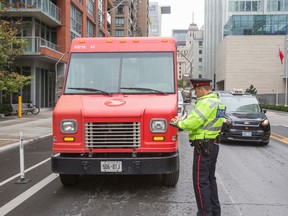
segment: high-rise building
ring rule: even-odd
[[[149,18],[149,0],[140,0],[142,1],[138,1],[137,17],[138,25],[138,36],[140,36],[147,37],[149,34],[150,23]]]
[[[287,56],[288,39],[287,41],[288,25],[288,0],[253,0],[249,1],[245,0],[205,0],[204,49],[205,47],[204,55],[205,66],[203,72],[204,76],[213,79],[213,86],[218,90],[233,90],[233,88],[240,88],[245,90],[252,85],[257,89],[257,97],[262,103],[277,104],[287,104],[287,80],[288,62],[286,58],[279,60],[279,50],[282,50]]]
[[[188,48],[187,58],[192,62],[192,66],[191,75],[189,75],[193,78],[202,78],[203,76],[203,30],[199,30],[196,24],[190,24],[187,35],[187,38],[186,45]]]
[[[149,0],[140,0],[142,1],[136,0],[114,0],[113,10],[111,10],[112,14],[112,22],[111,35],[115,37],[127,37],[144,36],[148,36],[148,28],[149,24],[148,19],[148,12]]]
[[[225,5],[226,0],[205,0],[204,7],[204,47],[203,56],[205,60],[203,68],[203,77],[212,79],[214,83],[215,70],[216,52],[217,46],[221,41],[223,37],[223,28],[226,22],[224,18],[226,15],[224,11]]]
[[[161,14],[160,7],[159,7],[157,2],[150,2],[149,7],[149,15],[150,27],[149,36],[152,37],[156,37],[161,36]]]
[[[253,0],[249,1],[245,0],[205,0],[205,7],[204,12],[205,16],[204,31],[204,58],[205,60],[203,72],[203,76],[214,80],[214,85],[216,85],[215,80],[217,79],[216,68],[216,64],[217,50],[220,43],[226,35],[283,35],[287,34],[288,27],[287,26],[288,22],[287,18],[288,12],[288,0]]]
[[[150,27],[149,36],[152,37],[160,37],[161,35],[161,22],[162,14],[170,14],[171,12],[171,7],[169,6],[160,6],[159,7],[158,2],[150,2],[149,5],[149,18]]]

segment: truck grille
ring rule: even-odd
[[[97,123],[85,123],[85,135],[86,147],[91,148],[135,148],[140,147],[140,134],[141,136],[140,127],[140,122],[121,122]]]

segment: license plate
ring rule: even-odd
[[[101,172],[122,172],[122,161],[101,161]]]
[[[242,134],[243,138],[244,136],[247,137],[251,137],[252,136],[252,132],[245,132],[247,131],[244,132],[243,130]]]

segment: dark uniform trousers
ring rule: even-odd
[[[203,154],[202,150],[197,151],[195,146],[194,148],[193,172],[193,180],[194,190],[196,198],[197,203],[198,211],[197,215],[202,216],[221,216],[221,211],[220,204],[218,196],[217,186],[215,174],[216,166],[217,159],[219,151],[219,144],[212,144],[210,148],[210,154]]]

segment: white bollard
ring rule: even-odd
[[[24,151],[23,138],[23,134],[24,133],[20,132],[20,136],[19,140],[20,146],[19,152],[20,154],[20,180],[17,181],[16,184],[25,184],[29,182],[31,180],[26,178],[25,177],[24,160]]]

